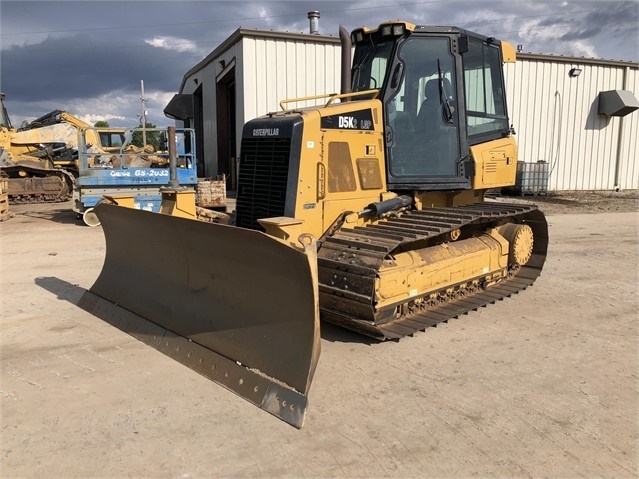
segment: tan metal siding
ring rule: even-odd
[[[506,64],[506,80],[510,118],[517,132],[520,159],[528,162],[547,161],[551,169],[549,190],[612,190],[618,186],[623,189],[635,189],[639,187],[635,155],[636,145],[637,111],[622,119],[617,117],[607,118],[597,114],[599,92],[624,88],[624,67],[597,63],[576,65],[562,61],[520,59],[516,64]],[[637,94],[637,68],[628,68],[627,88]],[[573,66],[578,66],[583,70],[579,77],[572,78],[567,74]],[[618,185],[615,176],[617,158],[620,145],[620,176]],[[620,144],[619,137],[622,126],[625,133]]]

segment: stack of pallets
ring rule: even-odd
[[[197,206],[204,208],[209,208],[213,209],[226,207],[226,175],[221,175],[214,178],[202,178],[198,179],[197,188]]]

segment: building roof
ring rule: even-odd
[[[196,73],[209,64],[213,62],[223,54],[227,50],[242,39],[247,37],[279,39],[297,41],[310,41],[314,43],[340,44],[339,38],[334,36],[305,33],[279,32],[281,31],[253,29],[239,28],[234,32],[202,60],[185,73],[179,91],[182,91],[186,80],[192,75]]]
[[[322,35],[306,33],[300,33],[284,32],[271,30],[249,29],[240,27],[210,53],[206,57],[185,73],[179,91],[181,92],[188,78],[199,71],[206,66],[214,61],[233,45],[246,37],[280,39],[298,41],[308,41],[316,43],[336,44],[339,45],[340,41],[338,37],[330,35]],[[596,65],[620,67],[639,68],[639,64],[637,62],[568,56],[536,53],[521,53],[517,52],[517,58],[523,59],[587,65]]]
[[[596,65],[620,67],[639,68],[639,63],[630,61],[615,60],[568,56],[551,54],[531,53],[527,53],[519,52],[516,54],[518,59],[524,59],[542,61],[551,61],[565,63],[588,65]]]

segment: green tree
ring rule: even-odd
[[[161,132],[157,131],[146,131],[146,145],[152,145],[157,152],[160,148],[160,142],[161,144],[160,135]],[[141,130],[136,130],[133,134],[131,143],[136,146],[140,147],[144,147],[143,140],[143,134]],[[146,121],[146,128],[151,129],[158,128],[152,123]]]
[[[104,120],[100,120],[96,122],[95,121],[94,127],[99,128],[106,128],[110,127],[108,121]]]

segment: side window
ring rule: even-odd
[[[508,129],[508,121],[505,108],[505,93],[502,86],[502,70],[498,46],[486,44],[478,39],[469,38],[469,51],[464,54],[464,74],[466,101],[468,134],[471,138],[475,136],[501,132]]]
[[[358,91],[382,88],[386,74],[388,64],[388,60],[392,52],[393,46],[393,42],[389,41],[380,43],[373,47],[358,47],[356,51],[356,57],[354,61],[353,74],[353,90]]]
[[[109,134],[106,132],[100,132],[99,135],[102,146],[106,147],[110,146],[110,144],[109,139],[110,141]]]
[[[370,89],[376,89],[381,88],[385,75],[387,64],[387,58],[383,57],[373,59],[371,70],[371,76]]]
[[[110,146],[115,147],[121,147],[123,143],[124,139],[124,135],[121,133],[112,133],[111,135],[111,139]]]

